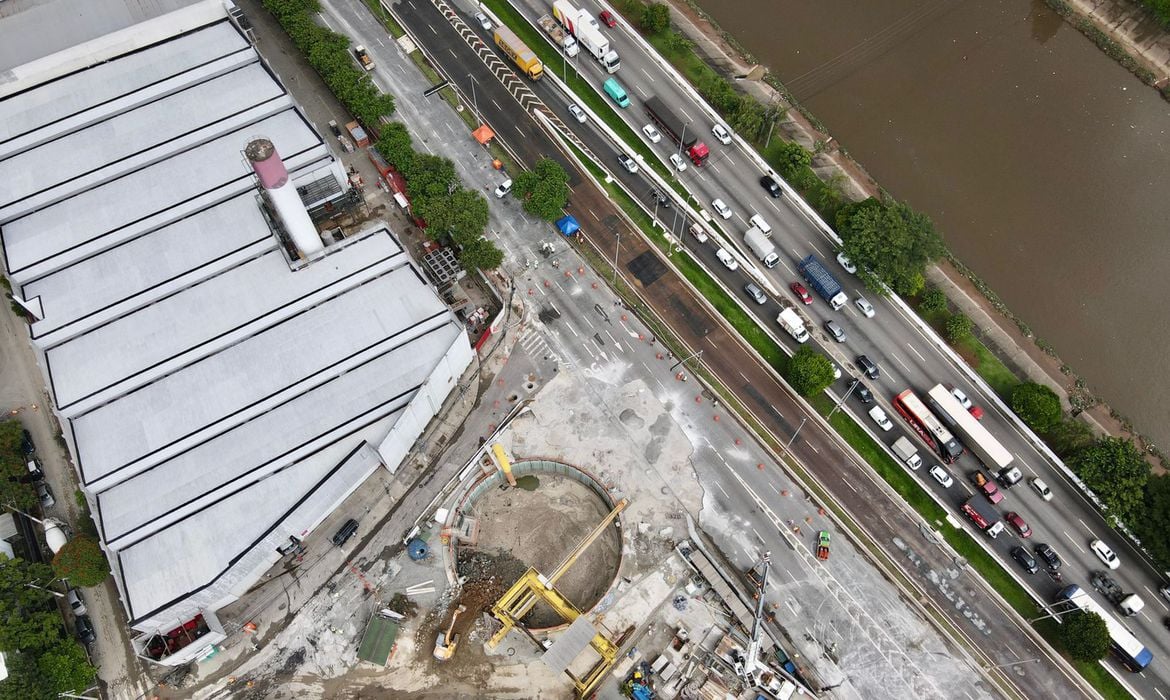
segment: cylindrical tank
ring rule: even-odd
[[[251,163],[261,185],[266,191],[288,234],[300,252],[308,258],[324,249],[316,228],[289,178],[287,170],[273,143],[265,138],[256,138],[249,142],[243,151]]]
[[[423,540],[416,538],[410,541],[407,546],[408,550],[408,555],[412,560],[417,561],[425,559],[429,552],[429,548]]]
[[[55,520],[46,520],[42,523],[45,528],[45,535],[46,543],[54,555],[67,543],[68,539],[62,527],[61,523]]]

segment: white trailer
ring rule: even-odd
[[[903,436],[894,442],[891,448],[894,453],[914,471],[920,468],[922,460],[912,442],[907,437]]]
[[[774,244],[758,226],[753,226],[745,232],[744,237],[746,243],[760,260],[769,268],[774,268],[779,261],[779,257]]]
[[[809,334],[806,328],[803,320],[797,312],[791,308],[784,308],[779,314],[777,318],[777,323],[783,328],[799,343],[803,343],[809,340]]]

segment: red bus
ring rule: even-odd
[[[963,453],[963,447],[911,390],[905,390],[894,398],[893,403],[894,407],[910,425],[939,455],[944,462],[949,464],[955,462]]]

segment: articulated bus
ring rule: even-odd
[[[894,407],[918,434],[937,452],[944,462],[951,464],[963,454],[963,448],[950,432],[942,424],[937,417],[933,415],[913,392],[908,389],[897,395],[893,401]]]
[[[938,384],[929,391],[928,398],[933,408],[940,417],[947,421],[960,437],[965,446],[969,449],[983,462],[984,466],[996,473],[1010,465],[1013,460],[1012,454],[1000,444],[978,420],[962,406],[949,390],[943,384]]]
[[[1137,673],[1143,670],[1153,660],[1152,652],[1136,639],[1127,629],[1077,585],[1071,585],[1062,589],[1056,596],[1056,601],[1067,601],[1082,611],[1096,613],[1104,620],[1111,640],[1111,651],[1127,670]]]

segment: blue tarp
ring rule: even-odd
[[[572,216],[567,215],[556,222],[555,224],[558,230],[565,236],[573,236],[580,228],[580,227],[576,219]]]

